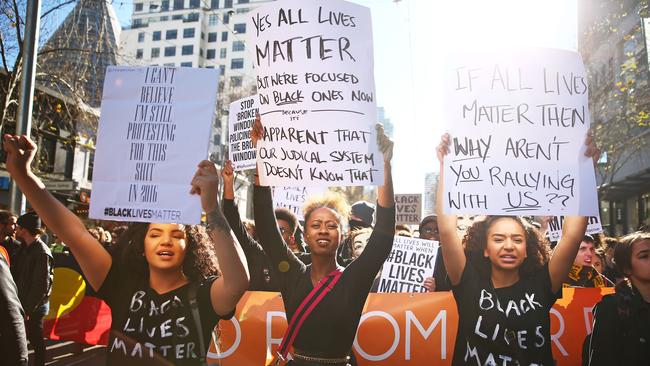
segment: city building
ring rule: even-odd
[[[599,192],[601,221],[606,232],[611,235],[620,235],[634,231],[643,226],[647,227],[650,222],[650,94],[648,82],[648,18],[650,11],[647,0],[594,1],[589,0],[579,0],[579,49],[585,64],[588,76],[591,119],[597,142],[603,153],[597,167],[596,175]]]
[[[390,119],[386,117],[384,107],[377,107],[377,121],[383,125],[386,133],[388,137],[393,138],[394,138],[394,126]]]
[[[434,172],[430,173],[426,173],[425,177],[424,190],[424,210],[423,214],[424,216],[436,213],[435,212],[435,206],[437,194],[437,186],[439,174],[438,172]]]

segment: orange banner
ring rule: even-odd
[[[433,293],[429,294],[370,294],[362,316],[353,348],[360,366],[369,365],[450,365],[453,354],[458,315],[452,293]],[[217,356],[213,343],[207,358],[214,363],[220,358],[222,366],[249,365],[269,365],[287,326],[282,300],[277,293],[263,292],[249,292],[243,297],[238,306],[236,316],[230,321],[221,322],[221,356]],[[591,329],[592,319],[591,310],[604,294],[611,293],[613,288],[591,289],[564,288],[562,299],[558,300],[551,311],[551,335],[554,357],[560,366],[580,365],[582,342]]]

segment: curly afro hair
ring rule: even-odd
[[[303,207],[303,213],[306,224],[309,220],[309,218],[313,211],[319,208],[328,208],[335,212],[340,225],[344,227],[347,225],[350,213],[350,207],[345,198],[345,197],[338,193],[332,192],[328,192],[322,195],[312,197],[306,201]]]
[[[516,221],[524,229],[525,235],[527,256],[519,270],[521,276],[527,276],[533,274],[541,268],[548,262],[550,249],[550,245],[546,239],[540,235],[539,231],[526,220],[517,216],[485,216],[474,221],[472,225],[468,228],[463,238],[467,258],[486,274],[491,273],[491,263],[488,258],[484,257],[484,250],[487,246],[488,232],[492,225],[497,221],[501,219],[510,219]]]
[[[204,226],[196,225],[185,225],[184,228],[187,239],[187,243],[185,256],[183,264],[183,273],[192,281],[200,281],[208,277],[220,275],[216,258],[211,239],[210,239]],[[144,255],[144,240],[149,227],[149,223],[133,223],[120,236],[114,252],[114,258],[127,267],[131,273],[142,278],[148,278],[149,274],[148,264]]]

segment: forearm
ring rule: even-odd
[[[462,246],[462,242],[458,234],[457,227],[457,216],[446,214],[444,208],[444,196],[445,192],[444,185],[444,166],[441,162],[437,187],[436,204],[436,208],[437,220],[440,237],[440,242],[445,244],[441,246],[443,258],[449,279],[453,285],[458,284],[460,280],[466,264],[466,257]]]
[[[212,239],[214,250],[216,254],[224,281],[224,290],[229,292],[228,296],[232,296],[238,298],[244,293],[248,286],[249,276],[246,259],[243,251],[221,211],[217,209],[207,214],[207,219],[210,238]]]
[[[392,174],[392,168],[390,162],[384,162],[384,184],[378,187],[378,204],[385,208],[389,208],[393,207],[395,202],[393,185]]]
[[[559,290],[566,277],[577,254],[586,230],[588,218],[579,216],[568,216],[564,219],[562,231],[562,236],[558,244],[555,248],[549,262],[549,273],[554,291]]]

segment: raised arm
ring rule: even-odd
[[[223,214],[219,208],[217,195],[218,179],[218,173],[214,163],[205,160],[200,163],[193,179],[191,193],[200,195],[202,207],[206,213],[208,226],[208,232],[212,241],[222,275],[212,283],[210,293],[212,306],[217,315],[226,315],[232,311],[248,287],[249,283],[249,276],[246,259],[242,249],[234,235]]]
[[[377,141],[379,149],[383,156],[384,170],[384,181],[382,185],[378,187],[378,203],[381,207],[388,208],[393,207],[395,202],[393,186],[391,160],[392,160],[394,143],[388,137],[385,133],[383,126],[380,124],[376,124],[377,134]],[[392,230],[394,233],[394,226]]]
[[[572,264],[576,256],[585,233],[588,221],[588,217],[572,216],[565,217],[562,229],[562,236],[554,250],[549,262],[549,273],[553,292],[559,291],[569,272]],[[596,162],[600,154],[600,150],[596,147],[590,130],[585,141],[586,149],[584,155]]]
[[[80,266],[86,278],[93,289],[97,291],[104,282],[112,263],[111,256],[103,247],[87,230],[81,220],[48,192],[42,182],[31,170],[31,163],[36,152],[36,145],[28,137],[11,135],[6,134],[4,138],[4,149],[7,154],[6,166],[12,178],[26,197],[29,202],[49,229],[53,231],[59,238],[68,245]]]
[[[441,137],[441,141],[437,149],[437,154],[440,164],[440,172],[438,180],[436,202],[436,211],[440,238],[440,242],[445,244],[441,247],[445,268],[447,269],[448,277],[452,285],[456,285],[459,283],[466,264],[466,258],[461,239],[458,234],[457,227],[457,215],[449,215],[444,212],[444,196],[445,192],[444,185],[444,158],[449,152],[450,137],[449,134],[445,134]]]

